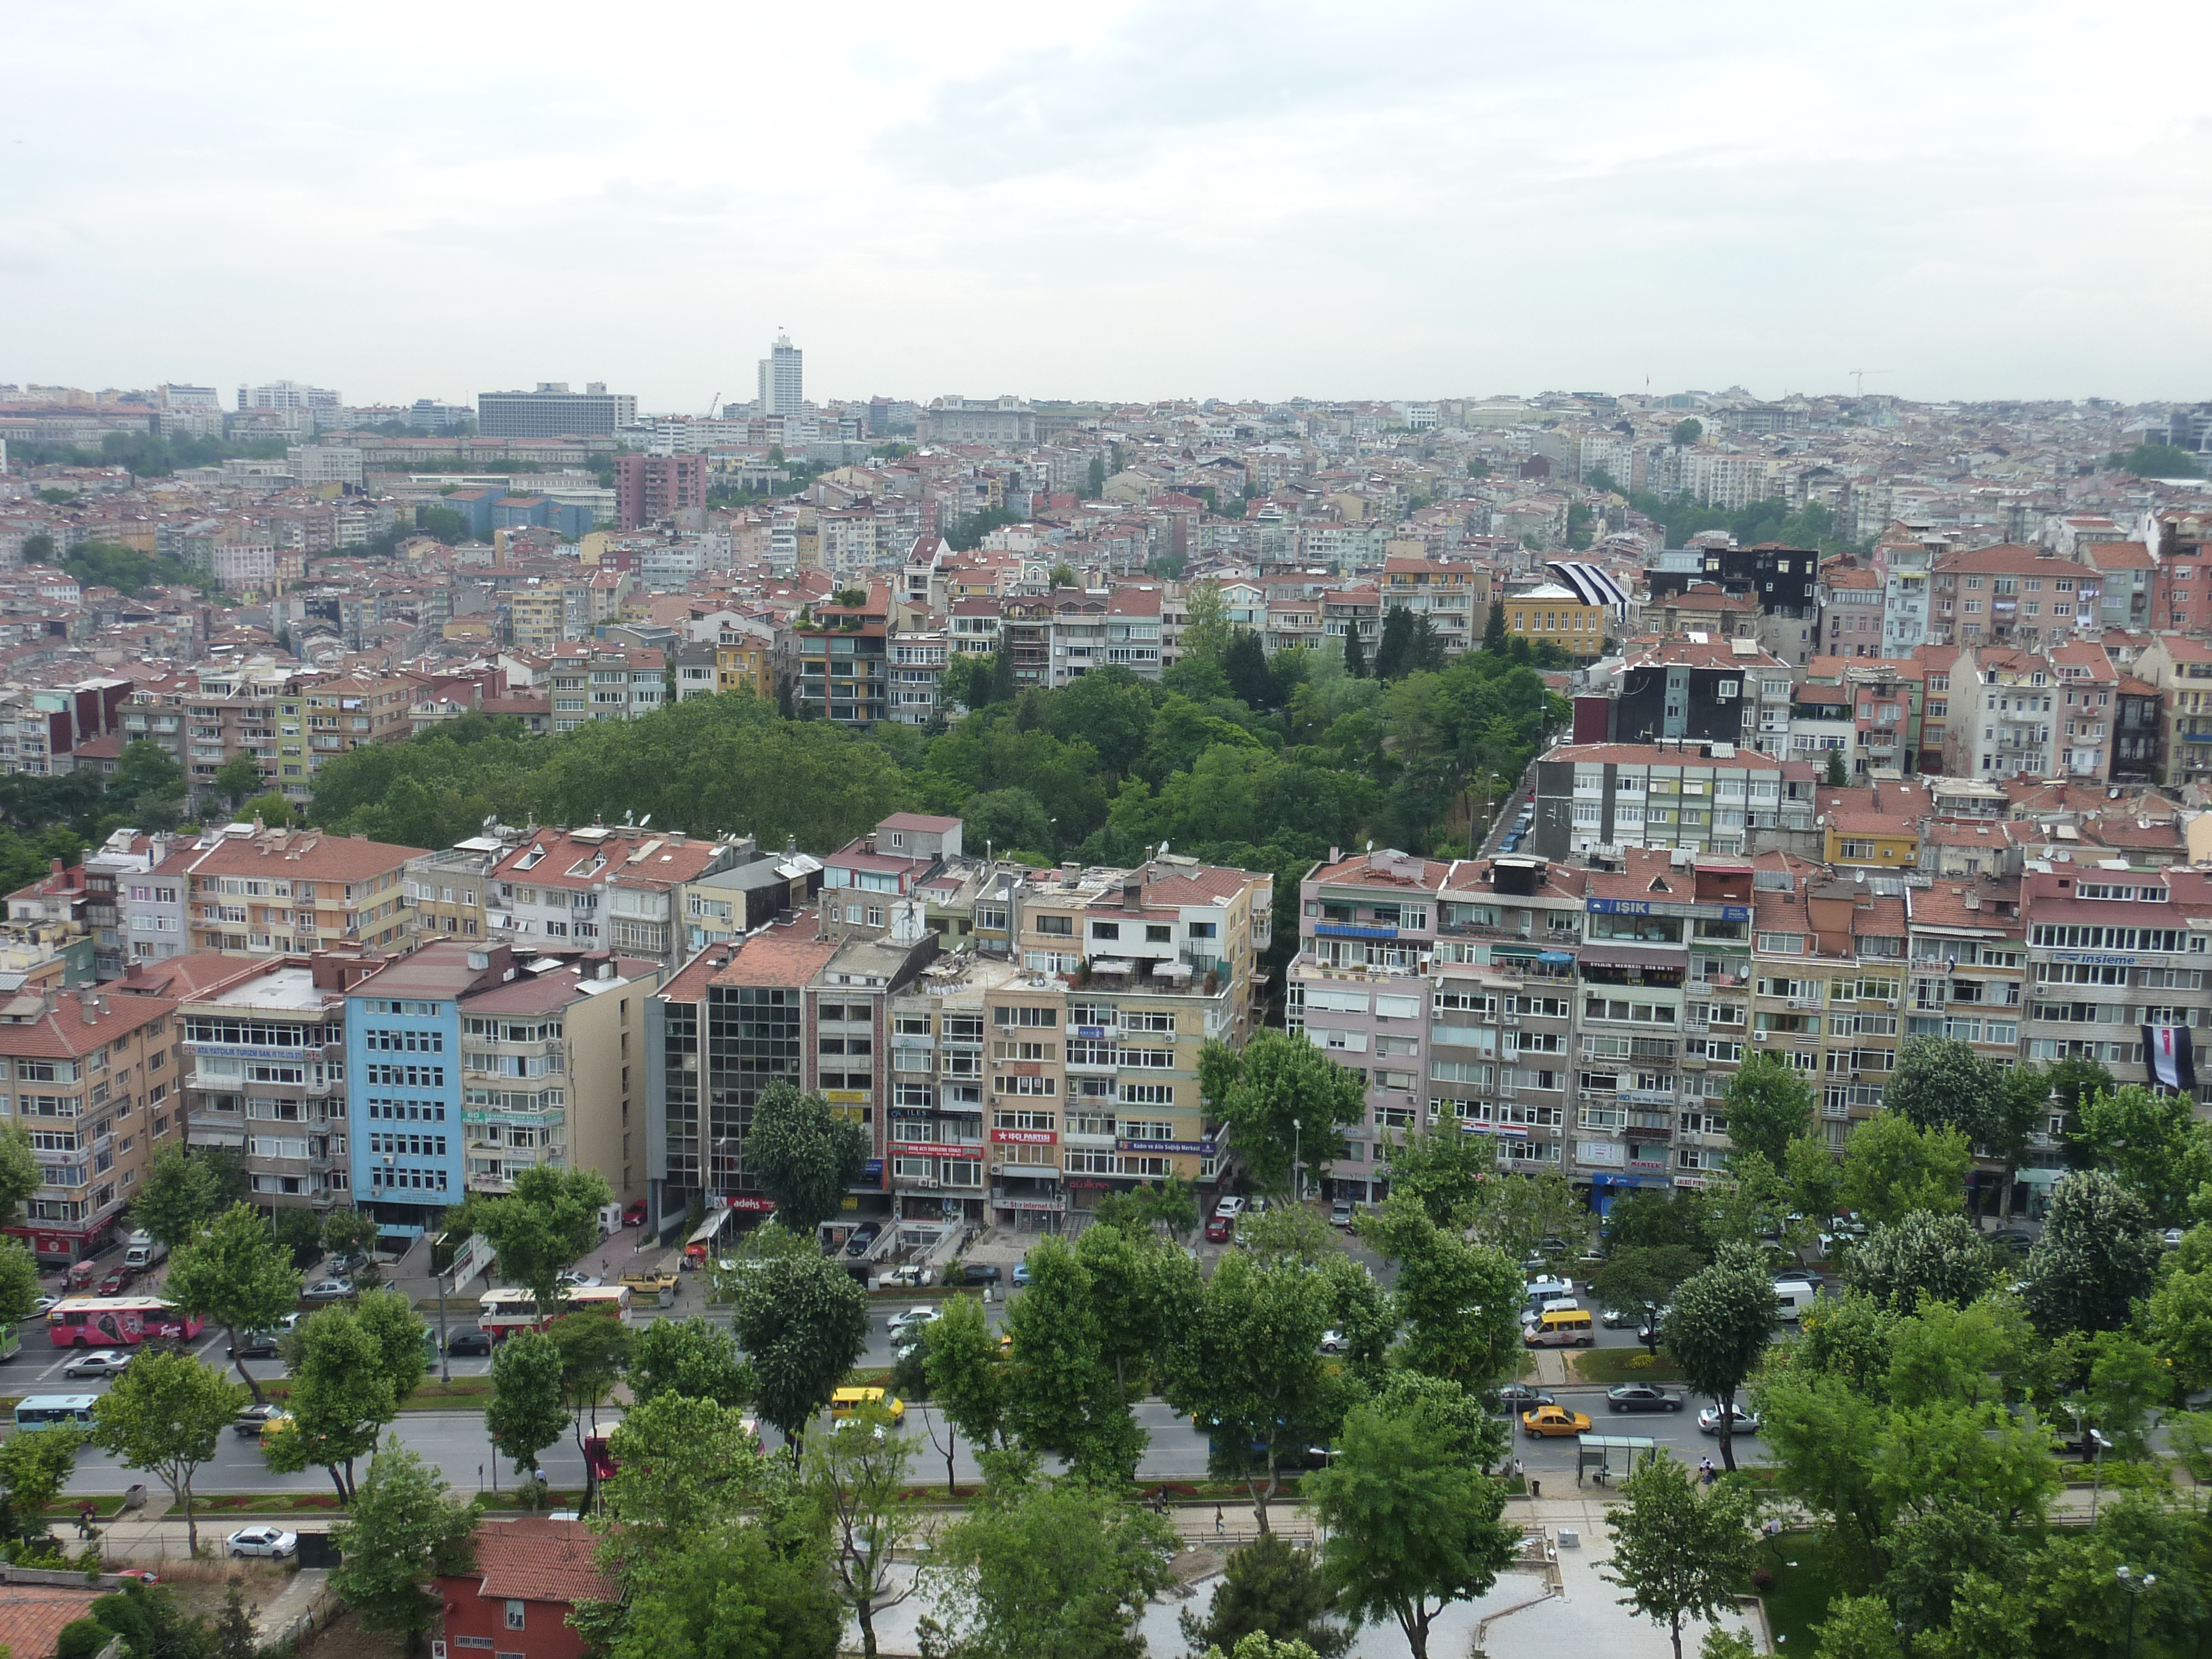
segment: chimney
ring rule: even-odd
[[[1143,902],[1142,879],[1133,876],[1125,881],[1122,890],[1123,908],[1132,910],[1141,909]]]

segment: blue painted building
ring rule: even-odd
[[[439,1225],[445,1210],[465,1198],[459,1002],[469,993],[501,983],[514,972],[511,947],[439,939],[390,963],[358,981],[348,994],[346,1018],[350,1176],[354,1201],[388,1234],[411,1236]]]

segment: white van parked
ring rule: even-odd
[[[1800,1320],[1804,1312],[1814,1306],[1818,1296],[1817,1287],[1810,1282],[1801,1280],[1782,1280],[1776,1282],[1773,1287],[1778,1303],[1778,1317],[1784,1322],[1795,1322]]]

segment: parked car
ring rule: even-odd
[[[267,1424],[273,1419],[282,1414],[283,1408],[270,1402],[245,1407],[233,1422],[234,1432],[243,1437],[258,1439]]]
[[[97,1287],[96,1294],[105,1297],[118,1296],[137,1278],[137,1270],[126,1267],[118,1267],[106,1276]]]
[[[1684,1402],[1680,1395],[1650,1384],[1623,1384],[1609,1389],[1607,1395],[1608,1409],[1614,1413],[1643,1412],[1680,1412]]]
[[[1759,1431],[1760,1419],[1757,1413],[1739,1406],[1733,1408],[1731,1435],[1755,1435]],[[1717,1437],[1722,1414],[1717,1407],[1708,1407],[1699,1411],[1698,1421],[1700,1432],[1709,1437]]]
[[[451,1333],[447,1340],[446,1350],[448,1357],[489,1356],[493,1349],[492,1340],[489,1334],[480,1329],[465,1329]]]
[[[2168,1228],[2161,1233],[2161,1242],[2163,1246],[2169,1249],[2178,1247],[2183,1241],[2185,1236],[2184,1230],[2178,1228]]]
[[[269,1358],[279,1357],[279,1334],[272,1330],[249,1330],[240,1334],[238,1341],[228,1348],[228,1357],[232,1358]]]
[[[1214,1212],[1216,1217],[1226,1217],[1232,1219],[1244,1211],[1247,1202],[1243,1197],[1232,1194],[1222,1197],[1218,1200]]]
[[[1354,1208],[1351,1200],[1340,1198],[1333,1201],[1329,1213],[1330,1225],[1340,1229],[1351,1229],[1354,1220]]]
[[[234,1558],[257,1557],[282,1559],[295,1555],[298,1546],[298,1534],[270,1526],[257,1526],[242,1529],[229,1535],[226,1541],[227,1553]]]
[[[1601,1310],[1601,1322],[1607,1329],[1624,1328],[1641,1323],[1644,1310],[1606,1307]]]
[[[1018,1286],[1026,1286],[1030,1281],[1030,1274],[1028,1262],[1026,1259],[1015,1265],[1012,1276],[1013,1284]]]
[[[943,1317],[943,1308],[932,1304],[918,1304],[892,1316],[889,1322],[889,1333],[895,1340],[910,1331],[919,1334],[921,1328]]]
[[[1592,1421],[1588,1416],[1553,1404],[1522,1413],[1522,1420],[1524,1431],[1529,1437],[1560,1437],[1576,1436],[1589,1431]]]
[[[1330,1329],[1324,1332],[1320,1340],[1319,1350],[1322,1353],[1332,1355],[1341,1353],[1348,1348],[1349,1343],[1345,1333],[1339,1329]]]
[[[63,1376],[70,1378],[108,1376],[118,1374],[128,1368],[131,1357],[130,1352],[119,1350],[96,1350],[77,1355],[63,1367]]]
[[[319,1280],[306,1287],[301,1293],[301,1300],[312,1303],[332,1303],[353,1299],[356,1294],[356,1287],[350,1280],[339,1278],[331,1278]]]
[[[33,1318],[40,1319],[59,1303],[60,1297],[51,1295],[42,1295],[34,1300]]]
[[[601,1286],[603,1282],[599,1277],[571,1270],[563,1270],[556,1275],[556,1285],[569,1289],[597,1288]]]
[[[1520,1382],[1504,1385],[1495,1391],[1493,1409],[1510,1415],[1557,1403],[1550,1392],[1539,1391]]]
[[[1217,1214],[1208,1218],[1204,1230],[1204,1237],[1208,1243],[1226,1243],[1231,1239],[1234,1224],[1234,1218],[1229,1215]]]
[[[648,1218],[648,1206],[643,1200],[630,1204],[623,1212],[623,1220],[625,1226],[633,1227],[644,1225]]]
[[[860,1223],[849,1237],[845,1247],[845,1255],[854,1258],[864,1256],[879,1237],[882,1230],[879,1223],[871,1221]]]
[[[963,1282],[968,1285],[996,1285],[1001,1282],[1003,1276],[1002,1268],[997,1264],[969,1262],[963,1264],[962,1270]]]

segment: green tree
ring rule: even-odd
[[[1342,661],[1345,673],[1351,680],[1364,679],[1368,674],[1367,655],[1357,618],[1347,621],[1343,639]]]
[[[750,1373],[728,1330],[696,1316],[679,1320],[663,1318],[646,1322],[636,1330],[630,1349],[627,1382],[634,1406],[642,1406],[662,1394],[709,1400],[726,1407],[743,1406],[751,1396]]]
[[[494,1448],[511,1460],[519,1476],[536,1470],[539,1454],[568,1429],[570,1419],[562,1400],[561,1355],[549,1337],[535,1331],[520,1331],[507,1337],[495,1349],[490,1367],[491,1396],[486,1413],[489,1435]]]
[[[2148,1211],[2135,1193],[2112,1175],[2092,1170],[2071,1175],[2056,1187],[2044,1231],[2027,1258],[2024,1300],[2039,1331],[2053,1339],[2070,1331],[2091,1333],[2118,1329],[2128,1322],[2135,1300],[2150,1292],[2161,1250]]]
[[[923,1367],[931,1400],[958,1435],[964,1435],[978,1455],[1004,1449],[1009,1443],[1007,1416],[1009,1396],[1008,1370],[998,1336],[991,1330],[981,1303],[973,1297],[947,1297],[941,1317],[923,1328]],[[942,1448],[945,1458],[948,1499],[957,1496],[954,1459],[957,1442],[949,1436]]]
[[[625,1603],[611,1610],[605,1638],[592,1644],[611,1659],[834,1659],[842,1630],[842,1609],[830,1587],[823,1540],[817,1530],[779,1517],[765,1522],[718,1516],[698,1529],[679,1535],[666,1555],[648,1558],[625,1577]],[[579,1609],[578,1624],[592,1629],[591,1610]]]
[[[213,1166],[203,1157],[189,1155],[181,1145],[172,1144],[158,1152],[147,1170],[139,1193],[131,1206],[131,1224],[173,1249],[187,1243],[223,1209],[213,1177]]]
[[[1613,1533],[1613,1553],[1602,1574],[1628,1593],[1619,1601],[1668,1629],[1675,1659],[1682,1659],[1682,1626],[1693,1620],[1717,1624],[1723,1613],[1733,1611],[1738,1587],[1748,1575],[1754,1540],[1751,1520],[1757,1502],[1751,1490],[1729,1482],[1700,1489],[1668,1453],[1648,1453],[1620,1488],[1623,1502],[1607,1507],[1607,1522]]]
[[[186,1520],[189,1553],[198,1553],[193,1480],[199,1467],[214,1457],[222,1435],[246,1404],[246,1391],[183,1352],[143,1351],[94,1403],[91,1441],[128,1467],[155,1474],[167,1485]]]
[[[374,1249],[380,1231],[374,1218],[356,1209],[332,1209],[322,1218],[321,1240],[323,1249],[334,1256],[367,1257]]]
[[[879,1408],[869,1408],[848,1420],[841,1431],[816,1437],[806,1455],[806,1485],[827,1526],[829,1565],[832,1584],[841,1601],[851,1609],[860,1633],[863,1656],[873,1659],[878,1651],[875,1618],[905,1600],[914,1587],[910,1577],[902,1583],[894,1570],[895,1555],[910,1551],[919,1534],[919,1513],[904,1494],[913,1445]]]
[[[1494,653],[1502,656],[1508,646],[1505,606],[1502,599],[1493,599],[1489,607],[1484,631],[1481,648],[1484,653]]]
[[[1843,1200],[1874,1223],[1893,1221],[1917,1209],[1940,1213],[1954,1212],[1963,1207],[1966,1177],[1973,1158],[1966,1136],[1952,1128],[1923,1130],[1899,1114],[1884,1111],[1855,1127],[1845,1145],[1841,1188]]]
[[[1711,1264],[1679,1285],[1663,1323],[1662,1339],[1694,1392],[1711,1398],[1720,1409],[1718,1438],[1724,1466],[1733,1472],[1733,1412],[1736,1396],[1767,1349],[1779,1307],[1762,1255],[1749,1244],[1723,1244]]]
[[[864,1289],[836,1263],[812,1252],[770,1259],[736,1280],[732,1328],[754,1371],[757,1403],[762,1416],[786,1434],[794,1462],[800,1455],[808,1425],[866,1349],[869,1306]]]
[[[1661,1306],[1666,1303],[1677,1285],[1704,1266],[1702,1255],[1685,1245],[1616,1249],[1590,1278],[1590,1291],[1602,1308],[1626,1310]]]
[[[88,1437],[76,1427],[54,1424],[42,1428],[18,1430],[0,1443],[0,1491],[5,1492],[6,1521],[3,1535],[37,1539],[46,1535],[47,1528],[43,1516],[76,1471],[78,1453]]]
[[[182,1310],[223,1326],[234,1353],[242,1332],[274,1330],[296,1304],[302,1278],[272,1237],[259,1212],[248,1205],[236,1205],[215,1218],[212,1227],[179,1244],[172,1255],[164,1290]],[[258,1403],[265,1401],[265,1393],[240,1358],[235,1361],[240,1376]]]
[[[2212,1386],[2212,1271],[2177,1267],[2158,1284],[2143,1311],[2143,1328],[2160,1356],[2171,1367],[2177,1389],[2185,1396]]]
[[[349,1309],[333,1306],[315,1312],[284,1343],[292,1384],[285,1403],[292,1426],[264,1440],[264,1456],[272,1470],[294,1473],[316,1464],[329,1473],[341,1503],[349,1503],[356,1490],[355,1463],[374,1449],[383,1427],[398,1415],[398,1399],[390,1358],[374,1331]],[[416,1349],[416,1379],[420,1380],[421,1347]]]
[[[1532,1173],[1503,1171],[1485,1181],[1479,1189],[1474,1226],[1476,1239],[1498,1249],[1516,1263],[1525,1260],[1551,1238],[1579,1239],[1589,1225],[1589,1206],[1564,1175],[1552,1169]]]
[[[225,762],[209,781],[209,787],[228,801],[233,809],[249,796],[260,792],[264,787],[264,778],[258,762],[252,754],[242,751]]]
[[[1728,1081],[1724,1099],[1729,1139],[1737,1152],[1761,1153],[1778,1170],[1784,1165],[1790,1140],[1808,1132],[1813,1122],[1814,1103],[1812,1087],[1800,1073],[1778,1055],[1762,1051],[1753,1054]]]
[[[2171,444],[2142,442],[2124,452],[2114,453],[2108,463],[2115,470],[2151,478],[2199,478],[2205,475],[2192,453]]]
[[[1074,1474],[1103,1484],[1129,1480],[1148,1438],[1130,1413],[1130,1397],[1115,1376],[1098,1309],[1094,1277],[1083,1258],[1057,1238],[1047,1237],[1029,1252],[1029,1288],[1010,1304],[1005,1328],[1012,1342],[1007,1371],[1006,1423],[1013,1437],[1030,1452],[1066,1458]]]
[[[395,1440],[378,1453],[360,1487],[349,1519],[331,1528],[331,1542],[340,1553],[340,1564],[331,1571],[331,1584],[369,1632],[397,1635],[409,1654],[419,1650],[422,1636],[444,1612],[435,1580],[467,1572],[472,1560],[477,1512],[450,1492],[441,1474]]]
[[[540,1310],[552,1310],[562,1298],[557,1275],[600,1240],[599,1212],[612,1198],[605,1177],[590,1170],[533,1165],[520,1171],[507,1195],[471,1194],[449,1224],[449,1231],[483,1234],[496,1253],[500,1273],[508,1283],[530,1290]]]
[[[562,1404],[574,1421],[578,1453],[582,1454],[587,1418],[592,1433],[597,1432],[596,1408],[609,1399],[621,1377],[631,1348],[632,1332],[627,1325],[595,1311],[565,1316],[553,1322],[545,1333],[561,1362]]]
[[[297,1270],[313,1265],[321,1253],[321,1218],[311,1209],[296,1206],[281,1207],[276,1212],[274,1234],[280,1254]]]
[[[1677,446],[1686,446],[1698,442],[1703,435],[1704,428],[1701,422],[1693,417],[1687,417],[1677,422],[1671,431],[1671,441]]]
[[[861,1178],[871,1147],[867,1133],[857,1121],[832,1111],[818,1094],[805,1094],[787,1083],[773,1082],[760,1091],[744,1147],[746,1168],[776,1205],[778,1218],[789,1230],[805,1235],[840,1212],[847,1191]]]
[[[24,1202],[46,1182],[29,1140],[28,1133],[20,1123],[0,1124],[0,1224],[11,1224],[20,1218]]]
[[[188,792],[184,769],[165,749],[148,738],[139,738],[126,744],[107,783],[108,799],[136,811],[151,803],[181,803]]]
[[[1909,1039],[1903,1046],[1885,1092],[1884,1105],[1923,1129],[1949,1127],[1961,1131],[1972,1143],[1990,1143],[2002,1133],[2005,1112],[2005,1085],[2002,1071],[1962,1041],[1923,1037]]]
[[[1169,1523],[1081,1480],[994,1478],[963,1519],[942,1534],[935,1555],[942,1565],[961,1570],[943,1579],[939,1607],[947,1619],[959,1659],[1141,1659],[1145,1645],[1134,1628],[1146,1605],[1170,1581],[1166,1562],[1179,1543]]]
[[[1357,1075],[1339,1065],[1301,1033],[1262,1029],[1239,1051],[1216,1039],[1208,1039],[1200,1056],[1201,1091],[1209,1113],[1228,1123],[1237,1156],[1255,1186],[1270,1194],[1285,1194],[1291,1188],[1294,1160],[1302,1158],[1304,1169],[1324,1165],[1343,1154],[1342,1128],[1364,1121],[1366,1109],[1364,1087]]]
[[[1190,585],[1185,595],[1182,643],[1182,657],[1220,664],[1224,661],[1235,634],[1219,582],[1206,579]]]
[[[258,1613],[246,1602],[242,1576],[234,1573],[227,1581],[224,1605],[210,1632],[212,1649],[217,1659],[257,1659],[261,1647],[258,1640]]]
[[[1349,1648],[1352,1632],[1330,1617],[1336,1601],[1319,1564],[1309,1552],[1293,1546],[1282,1534],[1268,1533],[1229,1554],[1203,1621],[1187,1611],[1179,1617],[1182,1636],[1194,1653],[1207,1650],[1245,1657],[1244,1643],[1255,1635],[1276,1644],[1262,1651],[1261,1659],[1283,1659],[1300,1644],[1319,1659],[1337,1659]]]
[[[1347,1414],[1332,1462],[1305,1482],[1309,1500],[1328,1533],[1322,1556],[1328,1582],[1344,1611],[1358,1618],[1394,1620],[1405,1636],[1414,1659],[1427,1659],[1432,1622],[1448,1603],[1484,1595],[1518,1552],[1519,1529],[1503,1522],[1504,1488],[1467,1462],[1441,1452],[1419,1416],[1362,1405]]]
[[[2189,1216],[2191,1198],[2212,1176],[2212,1128],[2195,1119],[2193,1100],[2188,1094],[2164,1093],[2132,1085],[2087,1093],[2081,1098],[2075,1115],[2075,1147],[2086,1163],[2112,1173],[2142,1200],[2156,1225],[2176,1225]]]
[[[1844,1267],[1845,1282],[1885,1306],[1910,1313],[1923,1295],[1958,1305],[1972,1301],[1988,1288],[1996,1271],[1995,1254],[1972,1222],[1962,1215],[1913,1211],[1894,1222],[1876,1227],[1850,1251]]]
[[[1399,1264],[1394,1298],[1407,1328],[1400,1358],[1408,1368],[1472,1389],[1481,1388],[1504,1374],[1521,1352],[1518,1311],[1522,1297],[1522,1275],[1514,1261],[1496,1248],[1471,1243],[1457,1230],[1437,1227],[1413,1200],[1394,1194],[1360,1222],[1361,1237],[1370,1246]]]
[[[34,1317],[41,1286],[38,1266],[27,1249],[14,1240],[0,1241],[0,1325],[13,1327]]]
[[[1317,1350],[1333,1311],[1324,1278],[1292,1259],[1259,1263],[1243,1251],[1224,1255],[1175,1346],[1165,1392],[1170,1404],[1212,1426],[1209,1457],[1210,1473],[1243,1480],[1261,1533],[1269,1529],[1269,1504],[1279,1489],[1280,1459],[1285,1449],[1327,1437],[1344,1408],[1340,1393]]]
[[[610,1436],[609,1451],[617,1468],[602,1493],[608,1512],[623,1517],[623,1536],[614,1547],[619,1557],[665,1552],[673,1540],[717,1519],[781,1501],[790,1467],[787,1460],[763,1458],[756,1432],[740,1411],[705,1400],[663,1392],[629,1412]]]
[[[1499,1178],[1489,1137],[1468,1133],[1448,1122],[1443,1127],[1406,1133],[1392,1150],[1389,1168],[1390,1193],[1414,1199],[1434,1225],[1464,1230],[1473,1225],[1484,1184]]]
[[[964,837],[972,837],[988,849],[994,857],[1004,857],[1018,850],[1048,858],[1059,850],[1058,835],[1040,800],[1028,789],[1017,787],[984,792],[969,797],[961,808]],[[832,1121],[844,1126],[845,1119],[832,1118]]]
[[[1826,754],[1823,785],[1829,787],[1848,787],[1850,780],[1842,750],[1838,748],[1829,748]]]
[[[1089,1228],[1079,1237],[1075,1252],[1090,1276],[1090,1303],[1099,1326],[1103,1357],[1114,1370],[1116,1384],[1126,1391],[1140,1383],[1199,1305],[1202,1294],[1201,1279],[1195,1261],[1149,1229],[1133,1231],[1107,1226]]]
[[[1261,638],[1249,629],[1237,629],[1224,659],[1224,668],[1232,695],[1254,710],[1267,710],[1279,706],[1279,697]]]

